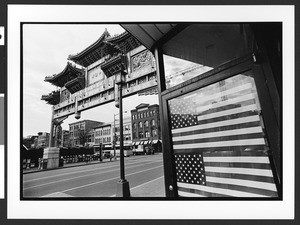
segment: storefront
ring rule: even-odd
[[[282,23],[207,23],[187,24],[122,24],[123,27],[154,53],[156,62],[160,107],[160,118],[161,122],[165,178],[165,188],[167,197],[260,198],[281,198],[282,162],[281,132],[282,64]],[[171,64],[177,66],[170,69]]]

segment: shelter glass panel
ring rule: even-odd
[[[228,78],[167,101],[170,113],[172,146],[174,153],[178,191],[178,196],[189,197],[278,197],[277,190],[269,158],[270,150],[262,116],[263,115],[259,100],[255,83],[251,71]]]

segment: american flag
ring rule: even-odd
[[[270,150],[264,133],[262,117],[260,115],[260,108],[253,78],[240,75],[225,80],[221,83],[217,83],[206,87],[179,98],[172,99],[169,103],[171,115],[171,126],[173,147],[175,159],[178,192],[180,196],[215,197],[277,197],[277,191],[273,176],[268,154]]]
[[[272,172],[268,156],[262,152],[256,152],[241,152],[240,156],[233,152],[217,152],[213,153],[209,152],[189,154],[175,154],[175,158],[177,177],[178,192],[179,196],[192,197],[277,197],[277,191]]]

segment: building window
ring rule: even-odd
[[[147,121],[145,121],[144,124],[145,127],[148,127],[149,126],[149,122]]]
[[[141,122],[139,122],[139,128],[143,128],[143,123]]]
[[[134,129],[138,128],[136,127],[136,123],[133,123],[133,129]]]
[[[156,124],[155,120],[153,119],[151,122],[152,126],[155,126]]]
[[[137,137],[136,132],[133,132],[133,139],[136,139]]]
[[[139,132],[139,138],[144,138],[144,136],[143,132]]]
[[[156,137],[157,135],[157,130],[152,130],[152,137]]]
[[[151,132],[147,131],[145,133],[146,138],[150,137],[150,133]]]

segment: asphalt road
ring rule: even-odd
[[[75,197],[115,197],[117,184],[120,177],[120,160],[109,162],[104,163],[88,164],[84,166],[66,168],[33,173],[23,174],[23,198],[34,198],[53,197],[57,198],[64,197],[70,198]],[[165,197],[162,157],[163,156],[160,154],[145,156],[132,156],[128,158],[125,158],[125,176],[130,186],[130,192],[132,197]]]

